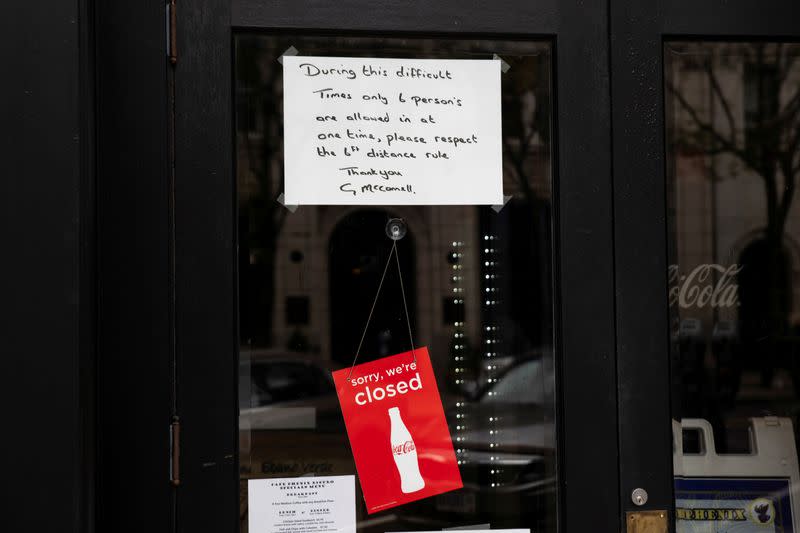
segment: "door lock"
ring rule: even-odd
[[[648,494],[643,488],[637,488],[632,491],[631,495],[631,499],[634,504],[638,506],[642,506],[645,505],[648,499]]]

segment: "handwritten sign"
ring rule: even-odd
[[[436,60],[287,56],[283,58],[284,82],[285,203],[292,205],[435,205],[502,205],[501,73],[499,60]]]

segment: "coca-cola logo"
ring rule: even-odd
[[[415,445],[413,441],[406,441],[406,442],[392,446],[392,450],[394,455],[402,455],[410,452],[416,449]]]
[[[682,308],[694,307],[701,308],[708,306],[721,308],[738,306],[739,302],[736,277],[742,270],[743,266],[738,264],[727,266],[716,264],[700,264],[688,274],[680,275],[678,265],[669,265],[669,306],[677,305]],[[713,280],[712,273],[717,273],[716,283]]]

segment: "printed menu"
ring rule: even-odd
[[[352,475],[340,476],[252,479],[248,481],[248,529],[250,533],[356,533],[355,498],[355,481]]]

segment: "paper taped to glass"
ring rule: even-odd
[[[477,60],[399,59],[287,56],[283,58],[284,80],[284,202],[293,205],[494,205],[503,204],[501,118],[501,60]]]

